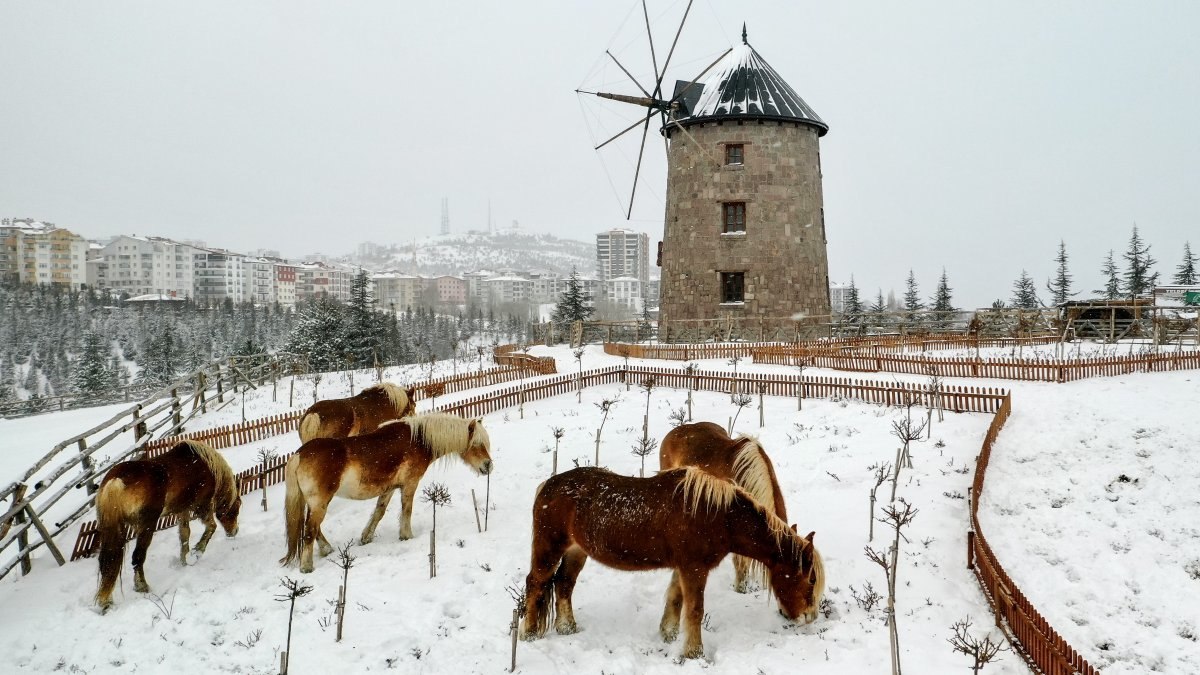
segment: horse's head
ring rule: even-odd
[[[807,624],[817,619],[824,589],[824,576],[823,563],[813,543],[814,531],[810,533],[802,539],[796,534],[794,524],[788,542],[783,545],[784,553],[779,560],[769,566],[771,583],[779,603],[779,613],[789,620]]]
[[[490,455],[490,440],[481,419],[472,419],[468,424],[468,435],[467,448],[461,455],[463,461],[474,469],[481,475],[489,474],[492,470],[493,465]]]
[[[417,389],[415,385],[405,389],[407,402],[404,410],[400,412],[398,416],[401,418],[409,417],[416,414],[416,402],[415,397]]]
[[[233,500],[220,507],[215,510],[215,515],[228,537],[234,537],[238,532],[238,518],[242,501],[239,493]]]

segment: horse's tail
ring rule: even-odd
[[[99,548],[98,556],[100,581],[95,600],[105,610],[111,603],[111,597],[121,572],[126,541],[126,497],[124,481],[117,477],[103,483],[96,497],[96,501]]]
[[[310,412],[305,414],[302,418],[298,428],[301,441],[302,444],[306,443],[316,437],[320,430],[321,422],[319,414],[315,412]]]
[[[287,545],[286,555],[280,559],[280,564],[286,566],[298,558],[301,548],[302,534],[306,512],[306,505],[303,493],[300,488],[298,477],[298,468],[301,456],[297,453],[288,459],[285,471],[286,494],[285,499],[285,522]]]

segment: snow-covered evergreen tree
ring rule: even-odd
[[[1144,243],[1139,234],[1136,224],[1132,231],[1128,249],[1123,255],[1127,265],[1123,275],[1121,290],[1128,298],[1135,298],[1150,294],[1157,280],[1157,273],[1152,271],[1153,267],[1157,262],[1150,254],[1150,246]]]
[[[1036,294],[1036,287],[1032,279],[1023,268],[1020,277],[1013,283],[1013,294],[1010,303],[1012,307],[1020,309],[1036,309],[1041,305]]]
[[[952,323],[957,309],[953,306],[952,297],[952,290],[949,285],[947,272],[944,267],[934,296],[931,300],[935,323],[940,328],[948,328]]]
[[[346,322],[341,306],[325,297],[309,304],[300,311],[296,326],[285,348],[287,352],[306,355],[308,359],[308,366],[311,371],[324,372],[343,369],[345,365],[345,357],[349,350],[349,344],[347,340]]]
[[[1101,271],[1105,282],[1104,288],[1093,291],[1096,294],[1108,300],[1116,299],[1120,297],[1120,279],[1118,275],[1118,269],[1114,260],[1114,252],[1110,249],[1102,265]]]
[[[75,366],[75,372],[74,383],[76,391],[85,395],[94,395],[104,393],[112,388],[113,379],[108,367],[108,358],[109,346],[104,337],[93,331],[89,330],[84,333],[83,338],[82,352],[78,361]]]
[[[1056,266],[1055,277],[1047,282],[1047,287],[1052,303],[1057,306],[1064,303],[1076,293],[1071,293],[1072,278],[1068,270],[1068,257],[1065,246],[1065,241],[1060,240],[1060,245],[1055,260]]]
[[[575,321],[587,321],[592,315],[594,310],[586,304],[587,299],[584,293],[576,270],[572,267],[572,271],[566,282],[566,288],[562,294],[553,312],[552,321],[559,326],[561,331],[566,332]]]
[[[1189,285],[1193,285],[1198,283],[1197,264],[1200,260],[1192,252],[1190,248],[1190,242],[1185,242],[1183,260],[1177,267],[1177,271],[1173,278],[1174,284]]]
[[[855,280],[852,274],[847,290],[844,301],[844,312],[852,322],[857,322],[861,320],[861,316],[864,311],[864,305],[860,297],[860,292],[856,285]]]
[[[904,294],[904,308],[907,313],[906,317],[909,322],[914,323],[920,323],[921,319],[917,313],[925,308],[925,305],[921,302],[919,290],[916,278],[914,273],[910,268],[910,272],[906,280],[906,290]]]

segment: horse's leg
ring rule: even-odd
[[[684,570],[679,576],[683,603],[683,619],[685,634],[685,641],[682,656],[686,658],[699,658],[703,656],[702,632],[702,625],[704,614],[704,591],[709,570],[697,570]]]
[[[678,571],[674,571],[671,578],[666,594],[664,611],[660,624],[660,635],[665,642],[672,642],[678,637],[681,609],[682,611],[683,598]]]
[[[193,515],[189,510],[176,514],[179,522],[178,528],[180,543],[180,561],[182,565],[187,565],[187,556],[189,552],[190,538],[190,521]]]
[[[578,632],[578,627],[573,615],[572,595],[578,576],[586,562],[588,557],[579,546],[571,546],[564,554],[561,562],[553,578],[556,598],[556,612],[555,629],[560,634],[572,634]]]
[[[564,536],[561,540],[549,540],[549,535],[538,535],[535,530],[530,571],[526,579],[526,607],[524,623],[521,634],[524,640],[532,640],[543,636],[549,627],[552,601],[554,592],[552,582],[556,571],[570,543]]]
[[[321,524],[326,514],[328,503],[314,505],[310,503],[308,507],[308,513],[300,553],[300,572],[305,573],[313,572],[313,547],[315,539],[324,539],[321,529]]]
[[[198,513],[197,515],[205,525],[205,528],[200,539],[197,543],[195,549],[198,555],[204,553],[209,542],[216,531],[217,525],[213,511],[210,510],[204,513]]]
[[[413,534],[411,522],[412,510],[416,489],[417,481],[413,480],[402,484],[400,488],[402,491],[402,507],[400,519],[400,526],[399,539],[403,541],[413,538]]]
[[[144,564],[149,546],[155,532],[154,528],[155,522],[151,521],[149,525],[143,523],[138,532],[131,560],[134,571],[134,590],[141,593],[147,593],[150,589],[146,581],[144,573]]]
[[[735,581],[734,588],[737,593],[745,594],[751,591],[752,584],[749,578],[749,571],[752,560],[740,555],[732,555],[735,572]]]
[[[367,524],[362,533],[359,543],[364,545],[370,543],[374,539],[377,526],[384,515],[387,507],[396,489],[390,489],[379,496],[376,506]]]

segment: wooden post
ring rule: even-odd
[[[514,608],[513,613],[513,618],[511,628],[511,660],[510,673],[515,672],[516,662],[516,655],[519,627],[519,609]]]
[[[132,413],[134,424],[134,429],[135,445],[146,433],[146,425],[140,419],[141,404],[135,406]],[[145,459],[147,453],[144,447],[139,453],[139,458]]]
[[[25,510],[28,516],[48,547],[59,566],[64,566],[66,561],[61,552],[55,544],[52,537],[39,518],[31,505],[26,505]]]
[[[30,573],[31,569],[31,563],[28,551],[29,547],[28,536],[28,530],[24,530],[18,536],[18,555],[20,555],[22,575],[26,575]],[[13,504],[14,506],[22,501],[28,487],[23,483],[18,485],[13,495]],[[13,517],[13,523],[18,526],[24,524],[26,520],[26,511],[22,510]]]
[[[336,641],[339,642],[342,640],[345,608],[345,586],[341,585],[340,584],[339,589],[337,611],[338,620],[337,629]]]
[[[171,435],[177,435],[182,432],[181,425],[182,420],[181,415],[182,408],[177,389],[173,388],[171,391],[172,401],[172,427],[174,430]]]
[[[289,408],[294,407],[294,391],[295,377],[295,373],[292,374],[289,389]]]
[[[90,455],[84,455],[81,462],[83,469],[88,472],[88,477],[86,481],[87,494],[91,495],[98,491],[93,471],[95,467],[94,461]],[[78,449],[81,455],[86,451],[87,445],[85,439],[80,439],[77,443]]]
[[[484,519],[484,531],[488,531],[488,519],[490,508],[490,472],[486,478],[485,498]]]
[[[280,675],[287,675],[288,671],[288,665],[287,660],[288,654],[285,650],[280,653]]]
[[[479,516],[479,512],[474,489],[471,489],[471,493],[476,522],[477,522],[477,531],[481,533],[482,529]]]
[[[967,534],[967,569],[973,569],[974,553],[974,542],[975,534],[973,530],[969,530]]]
[[[436,577],[436,561],[435,538],[435,530],[431,530],[430,535],[430,549],[429,556],[430,578]]]
[[[220,366],[218,363],[217,367],[216,378],[216,387],[217,397],[218,403],[224,403],[223,392],[223,383],[220,371]]]

